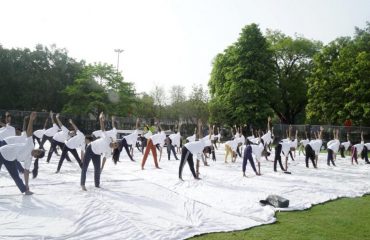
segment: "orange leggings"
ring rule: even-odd
[[[151,150],[154,160],[155,165],[158,169],[159,168],[157,158],[156,146],[153,143],[151,139],[149,139],[147,143],[147,144],[142,161],[142,165],[141,163],[142,168],[144,168],[145,163],[149,154],[150,149]]]

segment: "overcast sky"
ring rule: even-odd
[[[241,30],[247,24],[258,23],[263,34],[267,28],[280,30],[284,33],[291,36],[297,33],[307,38],[321,41],[327,43],[340,36],[353,36],[355,25],[364,29],[366,21],[370,21],[370,0],[221,0],[74,0],[0,0],[0,42],[5,48],[22,47],[34,48],[38,43],[48,46],[55,43],[58,48],[67,48],[69,56],[79,60],[83,59],[90,63],[101,62],[117,65],[117,54],[114,49],[123,49],[124,51],[120,56],[119,68],[126,81],[133,82],[137,92],[150,92],[154,85],[164,86],[167,91],[173,85],[184,85],[189,93],[193,84],[201,84],[206,87],[210,75],[212,59],[228,46],[236,41]]]

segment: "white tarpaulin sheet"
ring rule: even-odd
[[[202,165],[200,169],[202,180],[194,180],[187,164],[184,169],[184,182],[178,180],[179,161],[167,160],[167,154],[164,154],[159,164],[162,169],[155,169],[151,155],[148,159],[144,171],[140,166],[142,155],[135,150],[134,158],[136,162],[129,161],[126,152],[122,152],[120,161],[116,166],[109,158],[101,177],[101,189],[95,188],[93,181],[93,166],[91,162],[87,175],[87,192],[82,191],[79,185],[80,179],[80,170],[76,161],[69,162],[65,161],[59,174],[55,174],[59,157],[53,155],[49,165],[41,158],[38,179],[30,179],[30,188],[35,194],[31,196],[22,196],[3,165],[0,174],[0,239],[159,239],[183,239],[202,233],[239,230],[274,222],[274,208],[260,205],[259,200],[264,199],[271,194],[276,194],[290,200],[289,210],[301,210],[323,202],[341,197],[357,197],[370,192],[370,166],[360,159],[358,165],[351,165],[350,158],[342,159],[338,156],[337,167],[327,167],[325,154],[320,155],[319,169],[306,168],[303,155],[297,156],[295,161],[289,161],[289,168],[291,175],[273,171],[273,154],[269,157],[270,161],[262,159],[261,165],[262,176],[255,176],[248,163],[246,178],[242,177],[242,159],[238,158],[236,163],[224,163],[224,149],[222,145],[216,152],[217,162],[209,161],[210,166],[206,167]]]

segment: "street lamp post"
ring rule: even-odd
[[[119,58],[120,54],[125,50],[121,49],[114,49],[114,50],[117,54],[118,55],[117,62],[117,71],[118,73],[119,65]]]

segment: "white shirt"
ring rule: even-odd
[[[262,155],[262,151],[264,150],[264,147],[262,143],[261,143],[257,145],[250,145],[252,149],[252,154],[256,155],[255,156],[255,159],[259,162]]]
[[[261,137],[262,140],[263,138],[264,143],[266,146],[270,144],[272,141],[272,135],[270,129],[268,132]]]
[[[0,140],[4,140],[7,137],[11,136],[15,136],[15,129],[14,127],[9,125],[10,124],[6,124],[6,125],[0,132]]]
[[[79,147],[84,148],[85,144],[85,137],[83,133],[81,131],[77,130],[76,135],[71,138],[65,142],[66,146],[71,149],[75,149]]]
[[[163,131],[161,132],[153,135],[149,138],[152,140],[154,146],[155,145],[160,144],[161,147],[163,147],[166,136],[166,135]]]
[[[106,133],[102,131],[102,137],[90,143],[92,150],[95,154],[100,155],[104,153],[108,153],[112,151],[111,150],[110,146],[109,146],[112,141],[112,139],[111,138],[106,136],[105,134]]]
[[[202,153],[204,149],[205,145],[204,146],[204,141],[202,140],[198,141],[189,142],[184,145],[193,155],[197,155],[198,153]]]
[[[308,143],[312,148],[315,152],[315,155],[318,155],[320,152],[322,144],[322,140],[320,139],[316,139],[318,140],[312,140]]]
[[[290,150],[292,142],[289,140],[288,142],[285,138],[284,140],[279,143],[282,145],[282,153],[286,156],[288,156],[288,154]]]
[[[349,141],[341,143],[342,147],[343,145],[346,151],[349,147],[351,143],[352,142]]]
[[[205,147],[208,147],[212,145],[212,143],[208,134],[207,136],[203,137],[202,140],[204,143]]]
[[[362,151],[364,146],[364,142],[362,140],[361,143],[357,144],[356,143],[353,147],[357,149],[357,154],[360,154]]]
[[[370,143],[365,143],[364,146],[366,146],[369,151],[370,149]]]
[[[54,125],[50,128],[46,130],[45,129],[44,135],[50,137],[52,137],[58,132],[59,128],[57,124],[52,124]]]
[[[18,143],[5,145],[1,147],[0,148],[0,152],[4,159],[8,161],[13,161],[17,160],[20,162],[24,162],[24,168],[28,170],[29,170],[32,162],[32,157],[31,153],[34,148],[34,143],[33,145],[32,137],[28,137],[24,143]]]
[[[57,132],[53,137],[54,140],[59,142],[63,143],[68,139],[69,135],[68,136],[69,130],[63,125],[62,124],[61,131]]]
[[[196,139],[196,134],[193,135],[186,138],[188,141],[189,142],[194,142]]]
[[[291,148],[297,148],[298,146],[298,140],[296,139],[293,140],[295,141],[291,141]]]
[[[224,144],[227,145],[234,151],[236,151],[238,144],[238,143],[237,139],[232,140],[228,141]]]
[[[126,139],[128,145],[134,145],[136,143],[138,136],[138,131],[137,128],[134,132],[128,135],[123,137],[125,139]]]
[[[305,140],[301,140],[300,143],[301,144],[305,147],[309,142],[309,140],[307,139],[303,139]]]
[[[169,137],[172,141],[172,145],[175,146],[180,147],[180,144],[181,136],[179,132],[178,133],[169,135]]]
[[[327,148],[332,150],[335,153],[337,153],[339,150],[340,143],[339,140],[335,139],[330,141],[329,141],[327,145]]]

